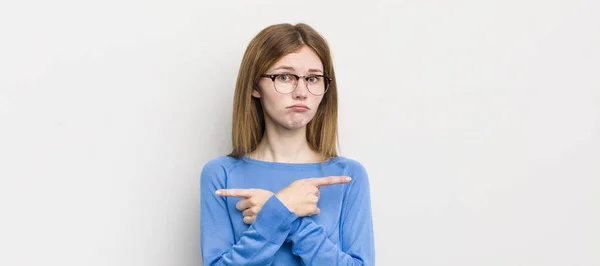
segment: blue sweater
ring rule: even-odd
[[[210,161],[203,167],[201,175],[201,252],[204,266],[223,265],[321,265],[325,266],[344,265],[374,265],[374,242],[368,177],[364,167],[359,162],[343,157],[337,157],[322,163],[284,163],[260,161],[245,157],[239,159],[223,156]],[[277,197],[273,196],[266,202],[251,225],[244,224],[242,212],[235,207],[240,198],[215,196],[215,190],[227,188],[253,188],[264,189],[276,193],[296,180],[311,177],[322,177],[332,175],[349,176],[353,178],[349,183],[321,187],[318,206],[321,210],[320,214],[308,217],[299,217],[287,209]]]

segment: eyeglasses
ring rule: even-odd
[[[297,87],[299,78],[303,78],[305,80],[305,84],[307,88],[310,93],[316,96],[324,95],[327,91],[331,82],[333,81],[333,78],[327,76],[321,75],[314,75],[300,76],[293,74],[264,74],[259,77],[270,78],[273,82],[275,90],[280,93],[285,94],[293,92]]]

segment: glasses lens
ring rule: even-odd
[[[306,82],[308,89],[312,94],[317,95],[321,95],[325,93],[327,89],[328,82],[326,82],[325,78],[321,76],[308,76]]]
[[[297,82],[297,80],[295,76],[290,75],[286,74],[282,74],[277,76],[274,81],[275,89],[280,93],[281,93],[285,94],[290,93],[295,89]]]

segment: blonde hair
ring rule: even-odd
[[[338,107],[337,98],[337,90],[333,65],[329,48],[327,42],[319,33],[309,26],[302,23],[294,25],[286,24],[270,25],[258,33],[250,42],[243,57],[239,71],[235,88],[233,105],[232,136],[233,149],[229,156],[240,158],[244,155],[256,149],[263,136],[265,125],[263,110],[259,99],[252,97],[252,91],[257,88],[260,76],[282,57],[288,54],[299,50],[306,45],[316,52],[323,65],[325,75],[334,78],[322,100],[314,117],[307,125],[306,137],[310,147],[321,155],[324,160],[330,158],[338,156],[336,143],[338,145],[337,118]]]

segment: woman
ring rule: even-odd
[[[368,178],[364,167],[356,161],[338,155],[336,150],[337,136],[337,90],[331,56],[327,43],[315,30],[305,24],[277,24],[263,29],[250,43],[244,55],[239,72],[235,91],[232,129],[233,151],[228,155],[211,160],[203,168],[201,176],[201,251],[204,265],[373,265],[374,261],[374,243]]]

